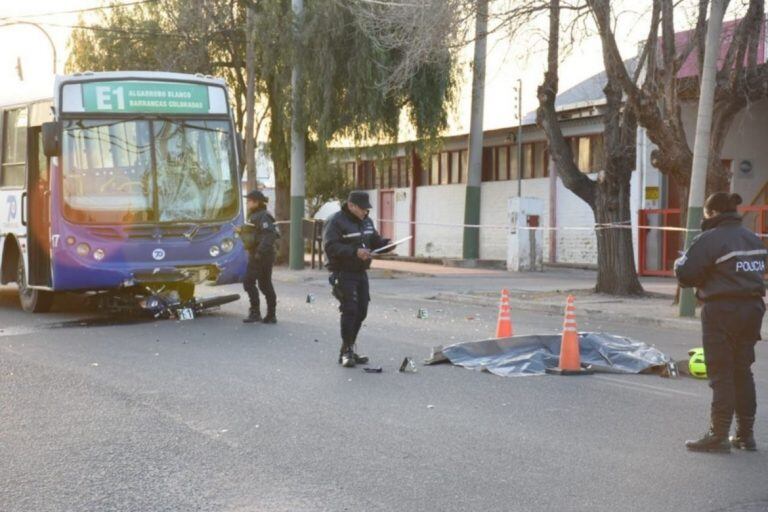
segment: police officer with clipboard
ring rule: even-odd
[[[249,316],[242,321],[248,323],[262,322],[268,324],[276,324],[276,295],[272,282],[272,272],[275,256],[275,243],[280,236],[275,224],[275,219],[266,208],[268,199],[261,191],[255,190],[248,193],[246,197],[246,202],[248,214],[247,223],[240,229],[240,235],[248,254],[248,263],[243,285],[250,302]],[[264,294],[267,305],[266,317],[261,318],[259,290]]]
[[[353,367],[357,364],[367,364],[368,357],[357,354],[355,348],[357,337],[363,322],[367,316],[368,306],[370,299],[367,271],[371,264],[372,251],[385,248],[390,243],[389,239],[382,238],[376,230],[373,222],[368,215],[371,206],[368,193],[360,191],[352,191],[349,195],[341,210],[329,218],[325,226],[323,236],[323,244],[327,262],[326,266],[331,273],[329,279],[334,295],[340,302],[342,343],[338,362],[345,367]],[[389,252],[395,248],[391,247],[380,252]]]
[[[756,450],[753,430],[756,408],[756,395],[751,366],[755,359],[755,344],[761,337],[762,320],[766,309],[763,298],[765,294],[764,276],[768,251],[760,238],[742,225],[742,217],[736,212],[742,198],[738,195],[719,192],[710,196],[705,202],[702,232],[694,241],[687,252],[675,262],[675,272],[681,287],[696,287],[698,298],[704,303],[701,314],[704,355],[712,393],[710,430],[699,439],[685,442],[690,451],[711,452],[729,452],[732,447],[752,451]],[[737,434],[729,439],[730,425],[735,412]]]

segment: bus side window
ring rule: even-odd
[[[38,175],[41,181],[48,183],[49,181],[50,164],[50,160],[46,156],[43,149],[42,132],[41,130],[38,130],[36,134],[37,144],[37,155]]]
[[[25,169],[27,146],[27,107],[5,111],[3,115],[2,160],[0,164],[0,187],[23,187],[25,183]]]

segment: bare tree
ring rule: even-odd
[[[390,69],[387,77],[379,86],[386,90],[396,89],[411,80],[416,73],[426,65],[440,64],[445,47],[456,47],[467,40],[468,31],[475,14],[475,6],[473,0],[389,0],[385,2],[346,2],[360,27],[384,51],[395,51],[403,55],[398,63]]]
[[[565,186],[588,204],[593,211],[597,229],[598,274],[595,290],[601,293],[620,295],[640,294],[643,290],[636,273],[630,219],[630,180],[635,162],[635,148],[636,120],[632,109],[623,107],[621,86],[609,71],[604,91],[606,99],[604,141],[604,153],[605,169],[600,172],[596,181],[581,172],[575,163],[570,145],[563,135],[554,103],[558,93],[560,48],[560,20],[561,6],[559,0],[549,0],[549,29],[547,67],[542,85],[538,89],[539,106],[536,119],[547,135],[549,151],[559,175]]]
[[[649,29],[638,64],[638,70],[632,74],[622,60],[613,26],[614,15],[609,0],[587,0],[595,20],[606,56],[606,67],[619,81],[629,103],[636,112],[639,124],[645,128],[650,139],[657,147],[652,156],[653,165],[677,184],[681,194],[681,204],[686,205],[692,165],[692,151],[687,139],[681,113],[684,103],[694,100],[697,94],[699,77],[680,77],[679,72],[689,58],[696,58],[700,63],[703,58],[704,37],[709,0],[699,0],[696,25],[685,42],[675,31],[676,3],[671,0],[653,0]],[[734,119],[749,103],[768,97],[768,65],[757,62],[757,57],[765,8],[764,0],[749,0],[747,11],[736,26],[731,42],[718,72],[708,166],[708,191],[723,190],[729,188],[730,174],[720,163],[723,145]]]

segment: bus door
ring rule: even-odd
[[[28,141],[28,168],[26,198],[27,205],[24,219],[27,227],[28,261],[28,281],[30,285],[51,287],[50,235],[50,162],[43,152],[41,127],[37,126],[29,128]]]

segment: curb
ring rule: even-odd
[[[649,318],[649,317],[609,311],[580,306],[579,310],[589,315],[591,319],[609,321],[624,320],[639,325],[673,328],[683,328],[689,330],[700,330],[700,324],[698,319],[667,318]],[[480,296],[446,292],[441,292],[429,299],[439,301],[493,307],[498,306],[498,300]],[[547,313],[559,315],[563,313],[563,306],[558,304],[540,303],[516,299],[510,296],[510,305],[516,310]]]

